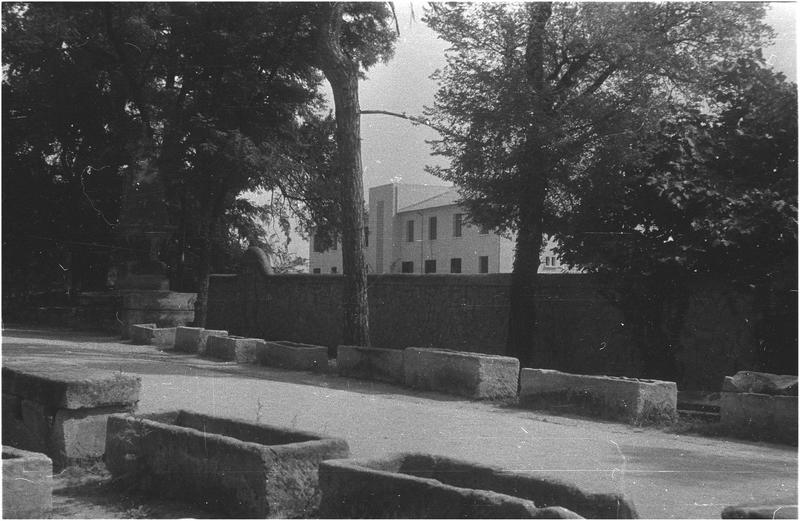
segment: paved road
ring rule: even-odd
[[[632,498],[642,518],[718,518],[725,505],[773,501],[797,503],[797,449],[788,446],[673,434],[663,431],[522,410],[496,404],[466,401],[439,394],[415,392],[401,387],[324,375],[224,363],[128,344],[113,337],[62,330],[36,330],[8,327],[3,330],[2,349],[3,361],[24,358],[73,360],[90,368],[114,369],[142,375],[141,412],[180,408],[319,432],[346,438],[354,457],[379,457],[393,452],[420,451],[466,459],[509,469],[557,477],[593,491],[618,491]]]

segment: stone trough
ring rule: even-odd
[[[342,345],[337,347],[337,369],[340,376],[382,381],[393,383],[404,383],[404,350],[389,349]]]
[[[318,467],[322,460],[346,457],[350,454],[345,440],[325,437],[312,433],[208,416],[182,411],[145,416],[116,415],[109,418],[106,451],[106,465],[114,477],[139,483],[151,494],[189,501],[211,511],[233,517],[270,518],[307,517],[315,512],[319,504]]]
[[[53,483],[52,479],[53,467],[52,461],[44,454],[26,451],[3,445],[2,452],[2,517],[6,519],[13,518],[45,518],[52,507],[52,497]]]
[[[404,382],[406,386],[418,389],[436,391],[463,396],[475,399],[516,399],[519,379],[519,362],[516,358],[478,353],[455,351],[443,349],[410,347],[406,349],[404,355]]]
[[[725,377],[720,400],[720,422],[733,435],[774,440],[797,445],[798,429],[798,376],[742,371],[731,377]]]
[[[634,424],[669,423],[677,418],[677,388],[675,382],[618,377],[568,374],[553,370],[524,368],[521,372],[519,401],[521,406],[536,409],[555,409],[628,422]]]
[[[327,369],[328,363],[327,347],[286,341],[260,341],[257,350],[257,362],[262,365],[287,369],[315,371],[323,371]]]
[[[137,324],[130,326],[130,336],[132,344],[141,345],[151,345],[163,347],[171,347],[174,345],[176,336],[176,327],[159,328],[153,323],[147,324]]]
[[[320,465],[319,480],[322,497],[319,513],[324,518],[574,518],[638,518],[634,505],[619,494],[588,494],[571,485],[561,482],[452,459],[424,454],[410,454],[406,453],[384,459],[368,460],[339,460],[325,461]]]
[[[176,329],[174,349],[181,352],[190,353],[205,354],[208,340],[211,336],[224,337],[228,336],[228,332],[223,330],[212,330],[196,327],[178,326]]]
[[[57,470],[76,461],[97,459],[103,455],[105,444],[106,420],[111,414],[134,411],[139,400],[140,378],[118,372],[90,369],[79,365],[49,360],[20,360],[6,363],[2,369],[2,410],[3,444],[48,454]]]
[[[221,336],[212,335],[208,337],[206,345],[205,355],[209,357],[225,361],[233,361],[239,363],[254,363],[257,359],[257,346],[260,341],[257,339],[231,335]]]

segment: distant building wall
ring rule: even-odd
[[[508,324],[510,274],[482,275],[369,275],[370,334],[374,347],[396,348],[428,346],[505,355]],[[787,330],[783,355],[765,355],[754,334],[755,324],[763,319],[752,295],[733,291],[721,283],[699,276],[688,299],[667,309],[675,342],[674,349],[680,375],[678,382],[682,389],[718,389],[723,377],[741,370],[764,370],[781,373],[797,371],[797,300],[785,314],[795,325]],[[615,287],[588,275],[562,274],[541,277],[536,309],[538,325],[533,366],[587,374],[602,374],[641,377],[643,367],[635,337],[621,310],[609,298]],[[289,340],[333,347],[342,342],[342,317],[341,300],[343,277],[335,275],[264,275],[244,261],[242,274],[211,276],[207,328],[228,330],[232,333],[274,340]]]
[[[369,273],[403,273],[403,262],[410,273],[451,273],[453,259],[460,259],[460,273],[467,274],[489,273],[508,273],[512,271],[515,245],[513,237],[508,238],[491,231],[482,232],[481,228],[470,223],[466,211],[454,203],[458,196],[452,187],[423,185],[388,184],[369,189],[369,213],[367,221],[367,243],[364,251]],[[312,234],[309,257],[309,271],[313,274],[342,273],[341,243],[328,250],[319,251]],[[548,239],[541,254],[540,273],[560,273],[568,271],[560,262],[553,250],[557,243]],[[454,218],[457,213],[463,217],[460,236],[456,234]],[[436,237],[431,239],[431,217],[436,217]],[[414,222],[414,240],[409,241],[408,222]],[[435,261],[435,271],[425,271],[425,261]],[[485,271],[481,271],[481,257],[485,257],[484,264]]]

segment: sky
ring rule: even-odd
[[[421,116],[424,107],[432,105],[437,85],[430,77],[437,69],[444,67],[447,44],[422,22],[424,2],[396,1],[395,6],[400,32],[395,48],[394,57],[386,64],[378,64],[367,72],[367,79],[360,82],[360,104],[362,110],[384,110]],[[438,133],[431,129],[399,118],[382,115],[361,115],[363,180],[366,193],[369,188],[389,183],[398,178],[403,183],[442,185],[447,183],[425,172],[425,165],[447,164],[443,158],[432,156],[430,147],[425,141],[438,139]],[[772,2],[765,21],[776,31],[775,44],[764,52],[767,62],[796,82],[797,61],[796,24],[797,3],[793,2]],[[308,243],[294,233],[289,250],[308,258]],[[329,92],[327,98],[333,102]]]

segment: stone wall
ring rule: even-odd
[[[369,276],[370,332],[374,348],[431,347],[506,355],[510,274],[468,275],[430,275],[386,274]],[[645,377],[640,352],[641,339],[637,339],[621,309],[613,303],[614,285],[587,274],[540,275],[540,289],[537,299],[537,356],[531,366],[573,373]],[[226,329],[233,334],[270,340],[286,340],[327,346],[332,349],[343,343],[341,323],[341,295],[344,278],[340,275],[267,275],[256,257],[246,256],[239,275],[213,275],[210,287],[207,328]],[[788,355],[795,362],[764,355],[755,333],[761,316],[753,296],[733,291],[719,282],[698,277],[687,300],[667,306],[664,312],[679,375],[676,379],[681,389],[719,389],[724,376],[744,369],[769,371],[771,363],[783,366],[771,372],[785,372],[784,367],[797,367],[797,337],[796,306],[785,315],[795,318],[786,341]]]

